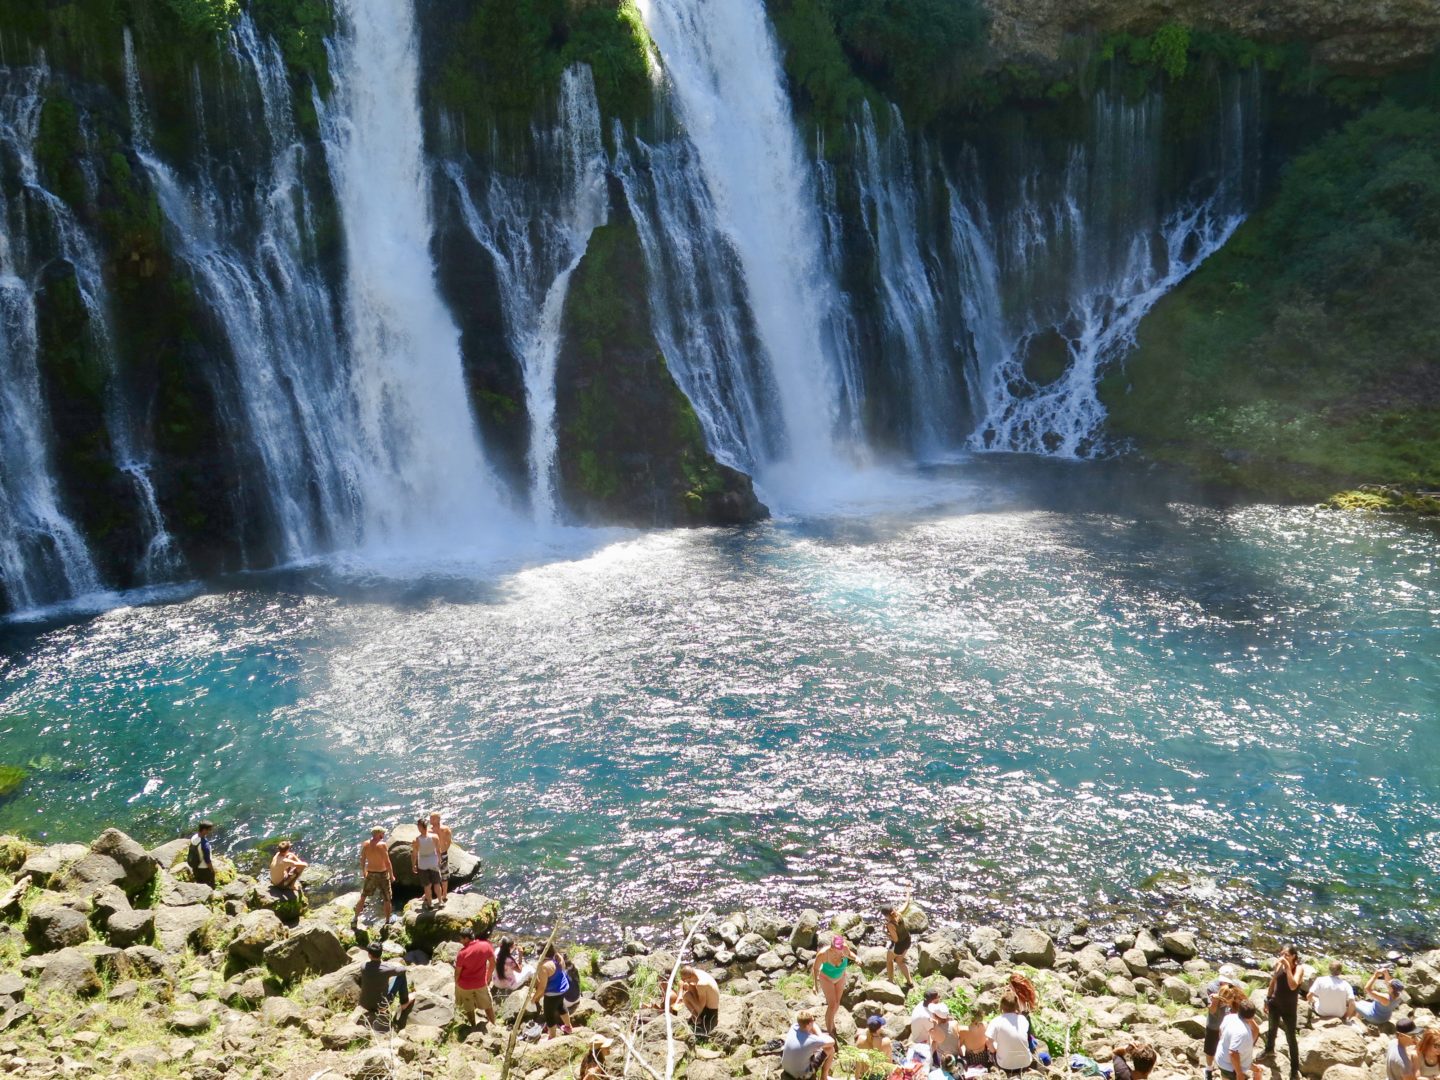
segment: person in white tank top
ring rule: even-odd
[[[417,820],[419,834],[412,846],[414,868],[422,884],[423,909],[428,910],[440,896],[440,856],[437,838],[428,831],[428,821],[423,818]]]

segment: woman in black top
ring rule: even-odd
[[[898,909],[891,907],[884,911],[887,938],[886,973],[887,981],[894,981],[896,968],[898,968],[905,981],[906,988],[913,984],[905,956],[911,944],[911,933],[905,922],[905,917],[911,906],[912,891],[907,893],[904,903]]]
[[[1291,1080],[1297,1080],[1299,1056],[1297,1033],[1297,1013],[1301,978],[1299,968],[1300,962],[1298,950],[1294,945],[1287,945],[1275,963],[1267,996],[1267,1005],[1269,1018],[1264,1056],[1274,1056],[1278,1025],[1284,1027],[1290,1056],[1289,1073]]]

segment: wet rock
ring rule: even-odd
[[[264,949],[262,957],[265,964],[281,981],[290,982],[309,976],[330,974],[347,966],[350,958],[339,938],[329,927],[316,923],[307,923],[298,927],[285,938],[275,942]]]
[[[266,949],[284,938],[288,931],[277,915],[268,910],[262,909],[246,913],[239,920],[236,932],[227,948],[227,957],[232,965],[242,968],[261,963]]]
[[[90,996],[99,993],[103,988],[94,959],[77,948],[70,947],[62,949],[49,958],[38,980],[37,988],[41,993],[60,992],[78,996]]]
[[[1182,961],[1194,959],[1198,954],[1198,946],[1195,934],[1189,931],[1178,930],[1166,933],[1162,937],[1160,942],[1166,953]]]
[[[1021,928],[1012,935],[1006,945],[1005,952],[1010,961],[1015,964],[1025,964],[1042,969],[1047,969],[1053,966],[1055,958],[1055,949],[1054,942],[1048,934],[1036,928]]]
[[[57,901],[42,901],[34,905],[27,920],[25,934],[27,940],[36,951],[49,952],[80,944],[88,940],[90,936],[90,925],[85,915],[71,907]]]

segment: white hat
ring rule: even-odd
[[[1220,967],[1218,975],[1218,982],[1235,986],[1243,989],[1243,985],[1239,980],[1240,972],[1238,968],[1233,964],[1226,963]]]
[[[951,1015],[947,1005],[943,1001],[930,1006],[928,1010],[932,1016],[938,1019],[947,1021],[951,1019]]]

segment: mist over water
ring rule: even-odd
[[[307,857],[349,873],[354,842],[373,821],[391,824],[437,806],[486,861],[481,887],[506,899],[512,925],[535,927],[556,913],[583,930],[644,926],[710,902],[832,909],[874,904],[910,879],[925,902],[945,915],[1013,920],[1088,915],[1102,922],[1110,904],[1313,936],[1426,938],[1434,924],[1440,708],[1440,535],[1398,520],[1278,508],[1212,509],[1140,489],[1125,470],[987,460],[938,471],[884,475],[843,510],[745,530],[599,534],[567,556],[517,570],[360,583],[318,569],[156,607],[119,609],[75,625],[5,629],[0,662],[6,759],[32,765],[28,786],[0,807],[0,828],[85,839],[112,821],[158,841],[203,813],[219,820],[232,850],[279,833],[296,834]]]

